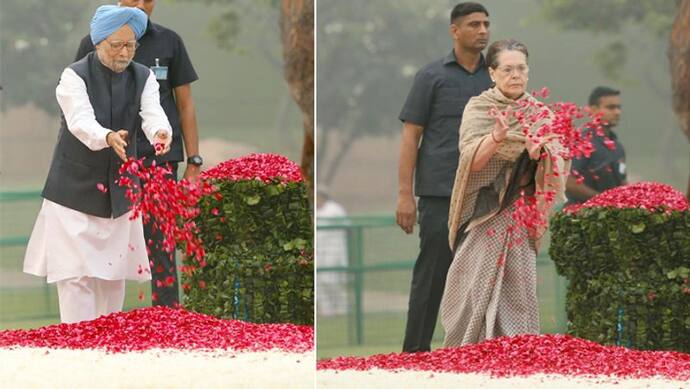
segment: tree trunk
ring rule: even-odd
[[[310,189],[310,198],[313,194],[314,168],[314,35],[314,0],[282,0],[281,9],[280,26],[283,44],[284,72],[292,96],[302,111],[303,117],[304,138],[301,161],[301,167],[303,175]]]
[[[690,141],[690,0],[683,0],[679,2],[676,17],[671,34],[669,53],[669,57],[671,69],[671,79],[673,95],[672,105],[674,111],[678,117],[682,130]]]
[[[682,0],[678,3],[677,14],[672,28],[669,51],[669,57],[671,69],[671,80],[673,95],[672,106],[674,111],[680,122],[681,129],[690,141],[690,0]],[[690,177],[688,183],[688,191],[687,195],[690,199]]]

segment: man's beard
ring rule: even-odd
[[[97,48],[96,53],[101,63],[112,71],[116,73],[120,73],[124,71],[129,65],[132,61],[133,57],[127,60],[109,59],[106,54]]]
[[[113,60],[112,63],[112,69],[115,73],[119,73],[125,70],[129,65],[132,61],[131,59],[126,61],[120,60]]]

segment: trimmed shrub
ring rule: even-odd
[[[260,323],[278,323],[313,324],[314,290],[314,270],[312,236],[312,220],[306,185],[303,181],[298,166],[281,156],[269,154],[254,154],[227,161],[202,174],[201,179],[218,189],[200,199],[200,215],[195,219],[206,253],[204,259],[188,258],[184,261],[182,287],[185,294],[184,305],[189,309],[223,318],[230,318]]]
[[[687,201],[682,194],[665,185],[650,183],[642,183],[609,190],[581,205],[566,208],[552,218],[550,255],[556,265],[557,272],[569,280],[566,307],[570,334],[607,344],[616,344],[643,349],[663,349],[690,352],[690,214]]]

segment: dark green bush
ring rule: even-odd
[[[200,201],[201,213],[196,219],[206,251],[205,266],[201,267],[195,258],[186,258],[183,273],[184,304],[186,308],[223,318],[229,318],[261,323],[288,322],[298,324],[313,324],[314,295],[312,233],[312,220],[306,185],[302,182],[247,180],[213,179],[212,183],[220,190],[216,193],[206,196]]]
[[[559,212],[551,219],[551,237],[550,256],[555,261],[557,272],[569,280],[566,307],[570,334],[606,344],[618,344],[643,349],[664,349],[690,352],[690,286],[687,281],[690,274],[690,211],[665,212],[603,207],[599,208],[584,208],[573,214]]]

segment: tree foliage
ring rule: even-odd
[[[453,7],[450,2],[432,4],[410,0],[390,1],[366,1],[344,2],[331,0],[318,2],[317,39],[317,83],[318,87],[317,110],[319,182],[327,183],[331,181],[341,161],[355,140],[366,135],[384,135],[398,133],[401,126],[397,118],[416,71],[426,63],[443,56],[451,47],[450,37],[444,34],[449,23],[447,12]],[[337,149],[330,150],[331,141],[334,136],[338,139]],[[329,156],[328,166],[323,156]]]
[[[244,16],[249,12],[255,13],[260,12],[272,19],[277,19],[278,4],[279,0],[260,0],[256,1],[238,0],[203,0],[202,2],[210,6],[216,6],[220,9],[218,13],[209,23],[208,30],[211,34],[220,48],[231,51],[237,49],[237,36],[245,29],[256,27],[249,24],[242,24],[242,16]],[[265,27],[264,22],[256,24],[256,26]],[[189,2],[198,3],[198,0],[184,0]]]
[[[670,30],[674,18],[677,2],[673,0],[612,0],[608,1],[592,0],[540,0],[542,7],[542,16],[548,20],[558,24],[566,30],[589,30],[595,33],[602,33],[617,34],[632,23],[644,26],[648,32],[664,38]]]
[[[645,55],[650,58],[655,58],[658,64],[659,57],[664,55],[664,47],[648,47],[647,53],[640,51],[640,37],[630,34],[630,29],[636,28],[653,38],[665,38],[669,35],[673,22],[678,1],[674,0],[613,0],[609,1],[589,0],[539,0],[541,7],[540,17],[566,30],[578,31],[585,30],[592,32],[598,37],[603,37],[606,44],[595,52],[594,60],[606,78],[619,82],[626,80],[625,73],[625,64],[634,56]]]
[[[638,61],[646,56],[646,63],[652,66],[658,66],[660,60],[668,55],[670,62],[673,97],[669,91],[668,84],[661,86],[654,79],[655,72],[650,72],[649,68],[635,78],[644,79],[649,87],[661,98],[672,100],[674,110],[681,124],[681,130],[690,140],[690,99],[685,91],[689,90],[686,66],[689,60],[687,55],[688,27],[686,14],[690,14],[690,6],[688,0],[613,0],[609,1],[587,0],[540,0],[543,18],[557,24],[567,30],[588,30],[598,35],[608,35],[609,43],[597,51],[595,61],[605,77],[614,81],[624,81],[624,66],[631,57]],[[637,26],[639,31],[670,42],[671,47],[655,44],[644,46],[639,44],[639,37],[629,31],[630,25]]]
[[[0,15],[0,56],[2,63],[0,70],[0,78],[2,85],[2,110],[31,103],[50,113],[57,113],[58,107],[55,101],[54,89],[57,84],[61,70],[72,62],[79,37],[83,34],[82,24],[90,11],[88,0],[63,0],[58,7],[39,0],[3,0]]]

